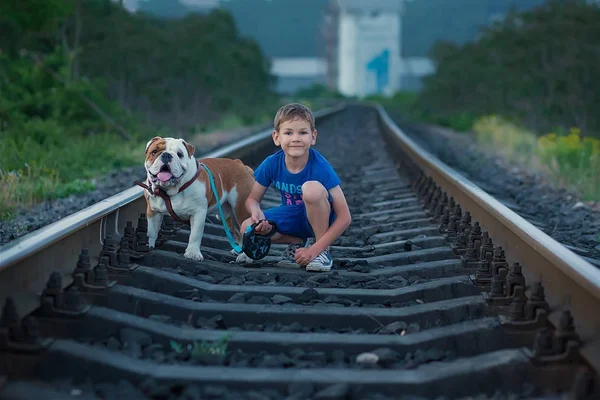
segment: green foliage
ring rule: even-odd
[[[533,169],[547,170],[559,184],[576,189],[587,200],[600,200],[600,141],[589,136],[600,133],[600,115],[596,111],[600,104],[600,56],[597,39],[600,35],[600,6],[581,0],[547,0],[544,5],[526,12],[512,12],[504,20],[482,30],[477,40],[463,44],[439,42],[432,48],[431,55],[436,65],[436,72],[425,78],[423,89],[416,98],[405,102],[402,97],[380,100],[392,113],[408,119],[446,126],[459,131],[473,131],[480,146]],[[556,132],[538,137],[540,132]]]
[[[144,144],[149,137],[159,134],[184,136],[217,124],[252,124],[279,100],[272,89],[274,83],[268,63],[255,42],[240,36],[230,15],[220,9],[205,15],[193,14],[177,20],[160,20],[144,14],[131,14],[111,0],[7,0],[0,3],[0,176],[0,218],[9,218],[17,209],[42,201],[84,192],[95,188],[94,179],[105,173],[127,166],[136,165],[143,159]]]
[[[34,43],[43,40],[48,40],[58,27],[61,19],[66,18],[72,11],[73,2],[68,0],[2,0],[0,3],[0,48],[12,55],[16,53],[20,48],[28,47]]]
[[[470,130],[476,118],[476,116],[462,110],[452,114],[443,114],[432,112],[428,109],[422,106],[420,94],[416,92],[406,91],[399,91],[390,97],[375,95],[367,96],[364,100],[378,102],[385,107],[395,118],[409,122],[419,122],[435,124],[447,127],[460,132],[465,132]]]
[[[449,43],[438,43],[431,52],[436,68],[436,74],[426,77],[423,91],[417,105],[429,119],[435,121],[448,121],[461,114],[460,125],[468,125],[476,115],[499,114],[539,132],[548,131],[559,127],[566,129],[571,126],[577,126],[586,134],[600,131],[600,115],[596,110],[600,102],[600,70],[594,66],[600,65],[600,54],[597,50],[597,39],[600,35],[600,6],[580,0],[548,0],[544,5],[523,13],[512,12],[502,21],[482,30],[479,40],[461,45]]]
[[[473,131],[476,137],[477,143],[483,148],[492,150],[495,154],[499,154],[508,160],[517,162],[532,166],[534,161],[532,157],[534,155],[537,145],[537,140],[535,134],[521,128],[498,116],[485,116],[477,120],[473,125]]]
[[[531,168],[538,169],[542,168],[551,174],[559,184],[573,188],[579,192],[584,200],[600,201],[600,140],[591,137],[581,138],[579,129],[575,128],[570,129],[568,133],[549,133],[538,138],[536,134],[520,127],[498,116],[487,116],[477,120],[473,127],[478,144],[483,148],[492,149],[494,153],[500,154],[510,161],[514,161]]]
[[[80,60],[82,73],[104,78],[111,96],[125,108],[142,113],[150,123],[170,126],[172,130],[187,131],[192,127],[214,122],[224,113],[232,113],[249,122],[256,113],[271,105],[278,98],[273,90],[275,79],[270,73],[270,64],[255,41],[240,36],[231,15],[218,8],[206,14],[188,14],[183,18],[164,20],[143,13],[131,14],[112,3],[99,9],[99,4],[86,1],[83,13],[82,49]]]
[[[10,57],[0,54],[0,78],[4,83],[0,92],[0,117],[4,122],[4,126],[0,127],[0,131],[8,126],[13,128],[36,119],[57,125],[77,123],[84,130],[80,133],[92,134],[96,131],[104,131],[112,129],[111,124],[100,117],[89,105],[82,101],[84,97],[92,100],[114,118],[131,123],[135,121],[115,103],[105,99],[101,82],[96,80],[82,79],[67,85],[60,82],[68,76],[68,64],[61,49],[57,47],[54,51],[48,54],[38,64],[32,58],[36,53],[22,52],[21,56]],[[25,133],[29,138],[42,144],[53,139],[53,134],[47,135],[44,129],[34,129]],[[60,129],[56,128],[55,136],[60,136]],[[54,78],[53,73],[59,76]]]
[[[555,177],[563,184],[574,187],[579,190],[584,200],[600,201],[600,140],[590,137],[581,137],[580,130],[576,128],[571,128],[568,134],[559,135],[555,133],[550,133],[539,138],[537,143],[536,154]]]
[[[418,94],[414,92],[402,91],[398,91],[391,97],[380,95],[374,95],[366,96],[365,100],[379,103],[384,107],[392,111],[395,116],[405,120],[410,119],[420,119],[421,115],[418,115],[418,111],[415,107],[416,100],[418,99]]]
[[[171,349],[180,355],[180,357],[194,361],[200,361],[209,357],[219,358],[224,358],[227,354],[228,343],[231,335],[225,335],[218,340],[214,341],[203,341],[199,342],[195,341],[193,343],[186,346],[172,340],[170,343]]]
[[[117,105],[103,98],[101,89],[90,81],[81,80],[67,86],[56,81],[45,69],[50,69],[65,72],[66,65],[61,50],[49,54],[41,64],[37,64],[26,56],[11,58],[0,54],[0,79],[4,82],[0,95],[0,184],[4,189],[0,199],[0,218],[9,218],[17,208],[31,205],[39,201],[59,198],[92,190],[95,186],[91,180],[99,175],[121,167],[135,165],[143,156],[143,140],[136,135],[132,141],[125,143],[110,124],[81,100],[81,95],[94,99],[122,123],[132,120]],[[136,130],[137,124],[127,123],[128,128]]]

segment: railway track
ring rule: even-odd
[[[210,216],[203,241],[203,263],[182,258],[189,231],[167,218],[161,232],[159,248],[148,251],[142,191],[135,187],[1,248],[0,273],[0,299],[4,305],[0,325],[0,399],[76,398],[233,399],[365,399],[436,398],[600,398],[597,373],[600,361],[600,272],[417,147],[391,121],[379,106],[343,105],[317,114],[318,147],[339,172],[353,217],[352,225],[331,249],[336,264],[330,273],[311,273],[298,269],[283,269],[273,266],[284,246],[274,244],[271,256],[252,265],[236,266],[220,222]],[[239,157],[253,167],[274,149],[266,131],[207,155],[213,157]],[[278,204],[278,194],[269,190],[262,207]]]

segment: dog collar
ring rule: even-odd
[[[181,223],[189,225],[191,221],[181,219],[173,210],[171,202],[170,197],[164,189],[160,187],[155,187],[153,191],[150,182],[146,184],[135,179],[133,183],[147,190],[151,195],[155,195],[161,197],[165,202],[165,204],[169,213],[173,219]],[[198,160],[196,160],[197,166],[197,170],[194,176],[190,180],[180,187],[177,193],[180,193],[191,185],[195,181],[196,181],[201,172],[200,164]]]

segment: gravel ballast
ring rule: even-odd
[[[500,157],[486,154],[473,143],[472,136],[458,133],[440,127],[406,123],[395,117],[395,121],[404,132],[426,150],[457,171],[519,215],[571,250],[600,268],[600,211],[581,201],[576,194],[551,183],[550,179],[541,173],[527,170],[517,165],[509,163]]]
[[[96,189],[87,193],[49,201],[45,201],[26,210],[20,210],[11,220],[0,221],[0,245],[4,244],[59,220],[67,216],[132,187],[134,180],[145,179],[145,171],[141,162],[139,167],[129,168],[100,177],[95,180]]]

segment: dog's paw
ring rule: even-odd
[[[186,249],[185,254],[184,252],[184,257],[190,259],[199,261],[203,261],[205,259],[204,258],[200,250],[196,249]]]
[[[236,263],[240,264],[253,263],[254,261],[253,259],[249,257],[244,253],[243,252],[237,256],[236,259]]]

